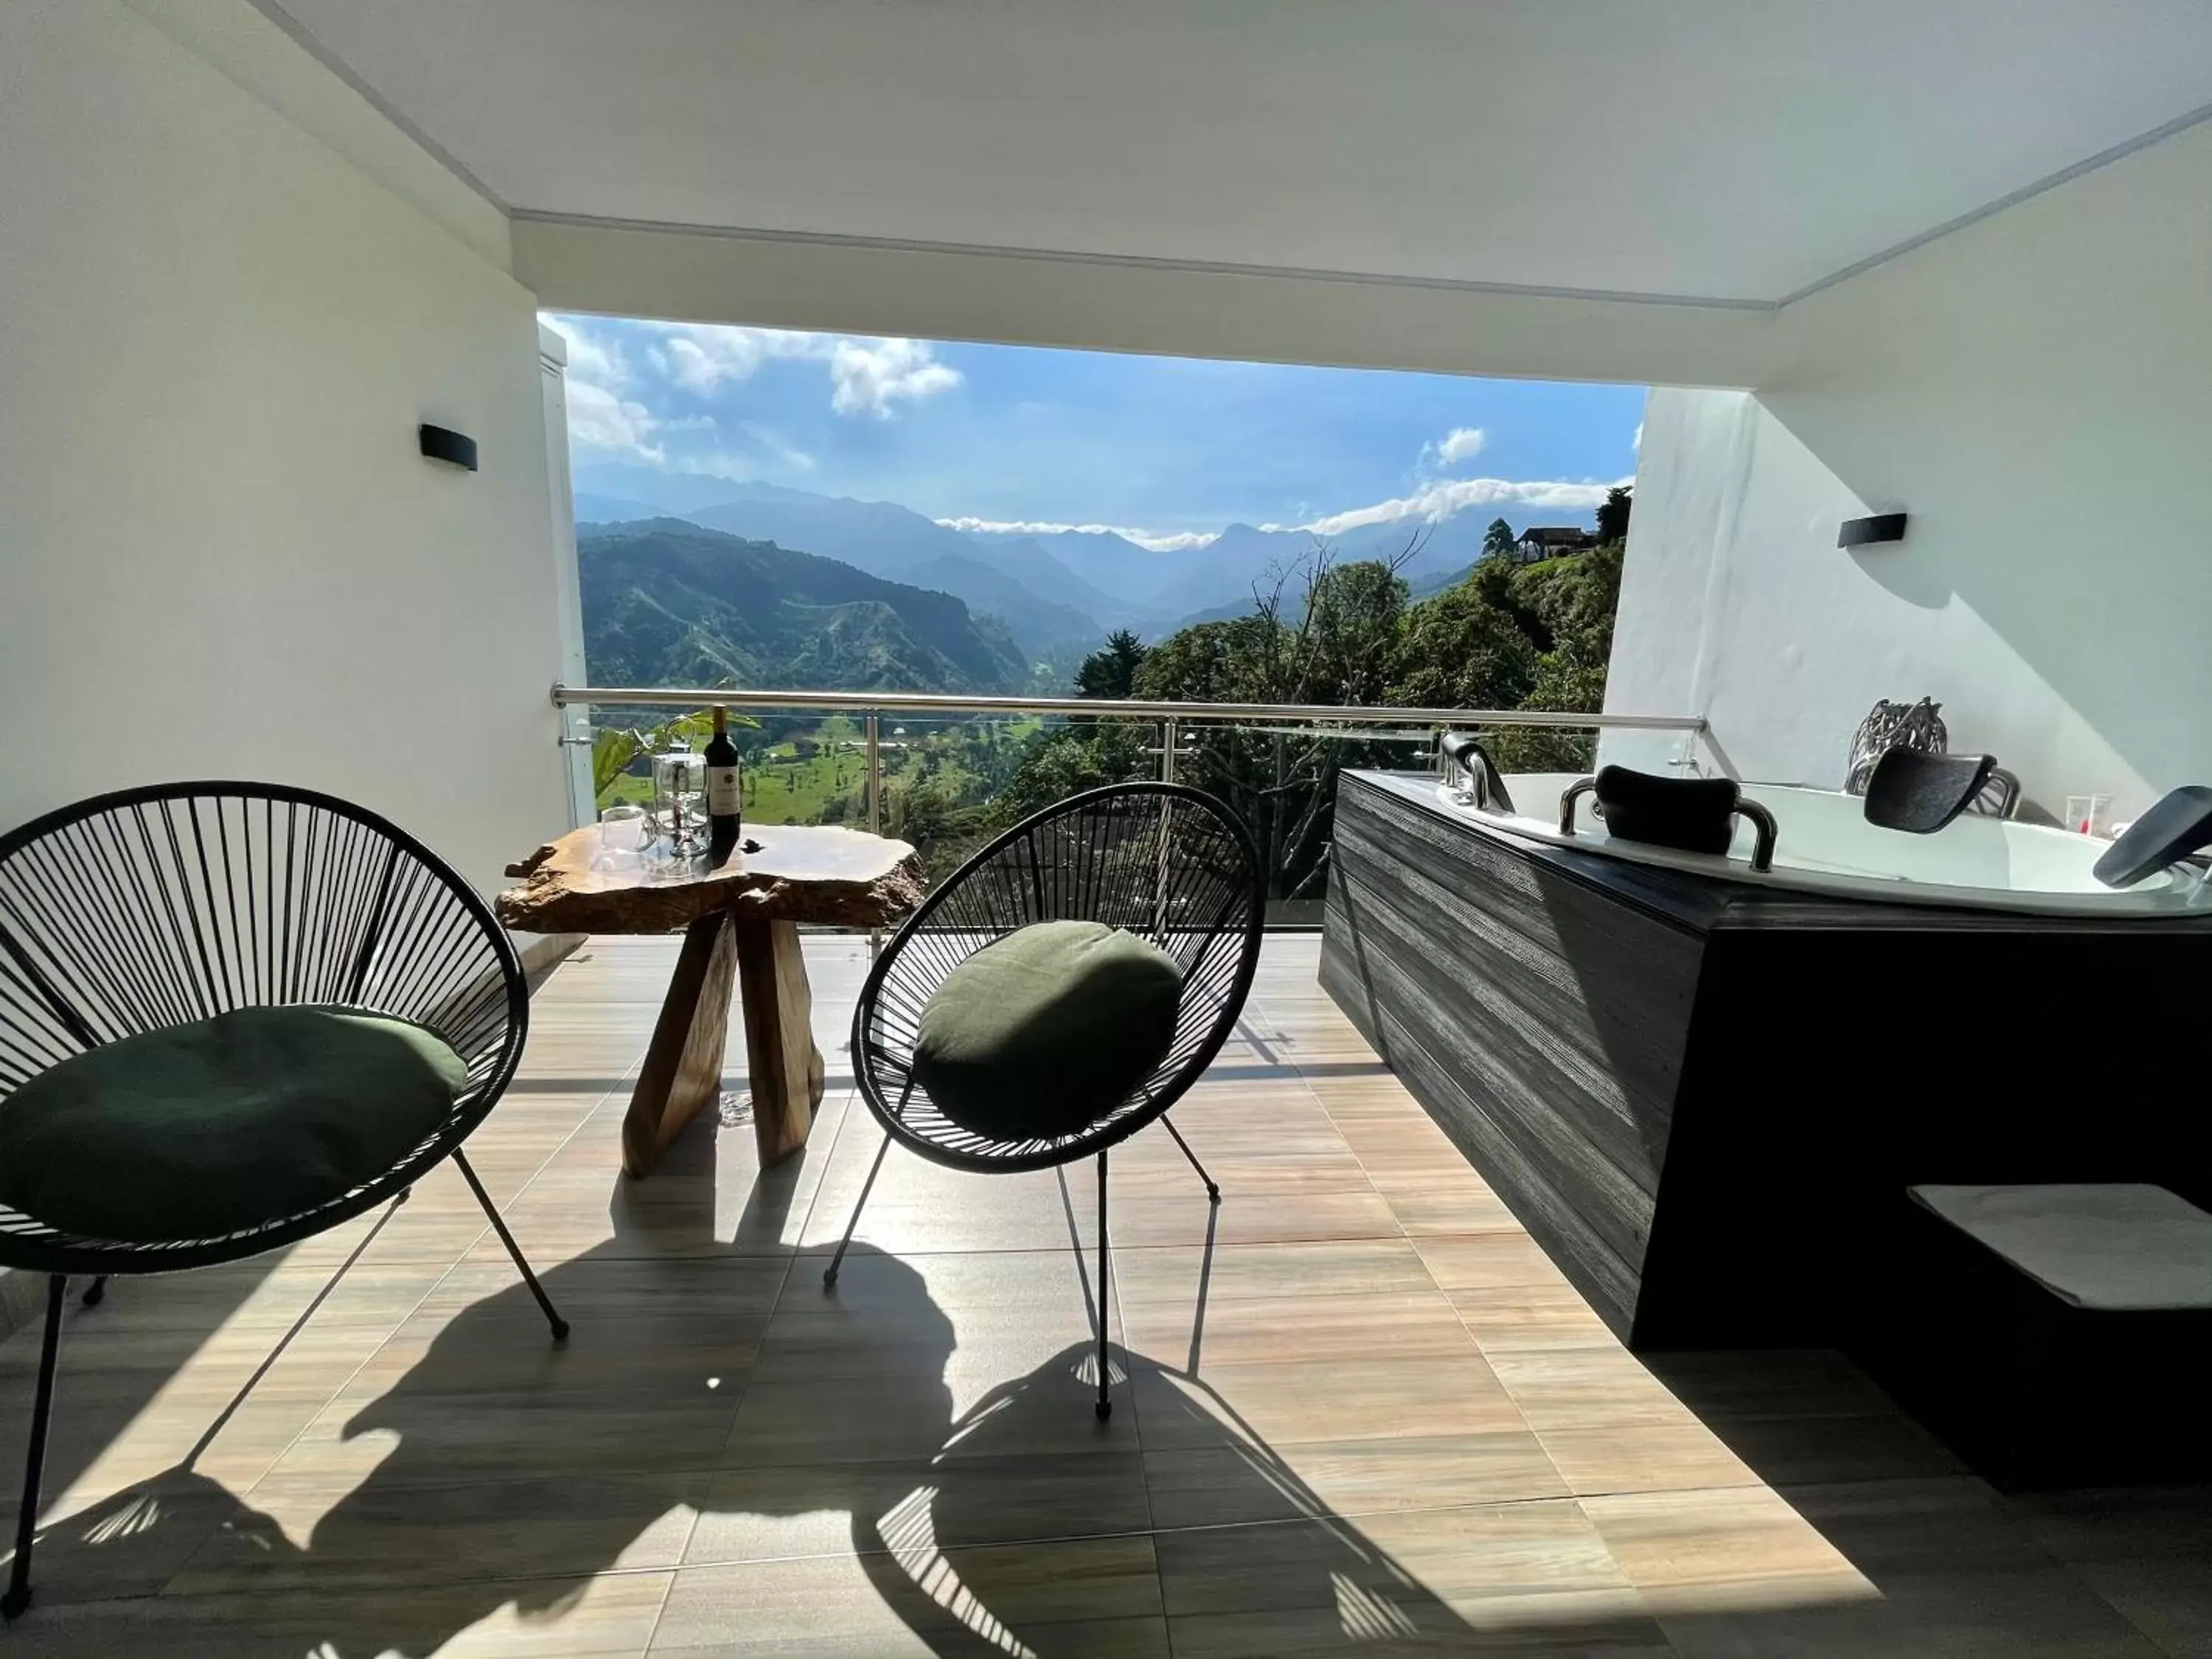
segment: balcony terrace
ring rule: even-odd
[[[558,1349],[450,1164],[398,1206],[275,1256],[167,1279],[124,1280],[69,1320],[35,1613],[4,1638],[21,1654],[586,1656],[1357,1652],[2193,1654],[2212,1639],[2212,1496],[2195,1490],[2008,1499],[1984,1485],[1839,1357],[1815,1352],[1632,1357],[1610,1334],[1315,984],[1318,939],[1273,935],[1237,1036],[1176,1115],[1225,1191],[1214,1212],[1168,1136],[1143,1133],[1115,1157],[1111,1352],[1128,1380],[1109,1425],[1093,1420],[1085,1376],[1095,1326],[1085,1170],[984,1178],[892,1156],[834,1297],[819,1279],[878,1142],[842,1053],[866,941],[817,935],[806,946],[830,1086],[807,1152],[762,1176],[750,1133],[702,1116],[648,1180],[619,1174],[620,1121],[676,942],[593,939],[540,986],[521,1075],[469,1150],[575,1333]],[[35,1328],[0,1348],[7,1438],[22,1435],[37,1349]],[[735,1021],[728,1084],[742,1089]]]

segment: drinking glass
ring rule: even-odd
[[[2109,794],[2070,794],[2066,800],[2065,824],[2068,829],[2081,834],[2100,836],[2107,836],[2109,830],[2109,817],[2112,799]]]

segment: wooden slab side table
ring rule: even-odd
[[[763,1168],[804,1146],[823,1088],[823,1063],[811,1034],[811,1000],[797,929],[800,922],[866,929],[892,926],[921,900],[926,884],[916,851],[905,842],[837,827],[765,825],[750,828],[746,842],[717,868],[704,860],[656,865],[623,840],[590,824],[541,848],[506,871],[525,883],[500,895],[494,908],[505,926],[534,932],[659,935],[682,931],[684,939],[632,1097],[623,1130],[623,1169],[634,1177],[648,1175],[689,1121],[720,1093],[733,975],[741,997],[757,1136]]]

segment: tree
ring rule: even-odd
[[[1516,538],[1511,527],[1502,517],[1492,520],[1486,533],[1482,550],[1486,556],[1510,555],[1516,545]]]
[[[1252,614],[1188,628],[1152,649],[1135,679],[1137,696],[1152,700],[1340,705],[1381,702],[1387,695],[1406,612],[1407,590],[1396,568],[1419,550],[1417,539],[1394,559],[1337,565],[1325,544],[1255,588]],[[1183,780],[1218,795],[1251,826],[1268,871],[1271,897],[1294,898],[1309,895],[1324,874],[1333,817],[1335,774],[1343,765],[1390,764],[1393,751],[1364,738],[1204,726],[1193,731],[1194,745],[1178,762]]]
[[[1146,753],[1146,728],[1139,723],[1108,720],[1084,728],[1064,727],[1039,733],[994,802],[995,816],[1002,824],[1009,824],[1078,793],[1109,784],[1157,775],[1157,762]]]
[[[1147,654],[1147,648],[1133,631],[1120,628],[1110,634],[1104,647],[1085,657],[1075,676],[1078,696],[1088,698],[1127,699],[1138,670]]]
[[[1413,707],[1514,708],[1519,707],[1537,684],[1542,649],[1517,620],[1515,610],[1492,602],[1482,583],[1473,580],[1439,594],[1411,610],[1397,653],[1397,673],[1389,701]],[[1477,567],[1479,572],[1506,562],[1492,557]]]
[[[1609,489],[1605,501],[1596,511],[1596,535],[1601,544],[1622,541],[1627,533],[1632,507],[1632,486],[1614,486]]]

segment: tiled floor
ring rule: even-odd
[[[1092,1418],[1095,1169],[994,1179],[949,1173],[893,1153],[835,1296],[820,1273],[878,1143],[842,1048],[865,951],[838,939],[808,945],[831,1089],[808,1154],[761,1178],[747,1128],[701,1122],[648,1182],[617,1174],[625,1079],[647,1036],[673,942],[596,940],[540,992],[523,1077],[470,1149],[576,1330],[558,1350],[453,1170],[442,1170],[404,1206],[274,1258],[164,1281],[125,1282],[69,1325],[35,1608],[0,1638],[0,1653],[287,1659],[299,1656],[985,1655],[1389,1653],[2212,1655],[2212,1499],[2197,1492],[2008,1501],[1973,1479],[1840,1359],[1822,1353],[1680,1356],[1650,1367],[1622,1350],[1316,988],[1313,939],[1272,939],[1243,1030],[1176,1119],[1226,1189],[1215,1213],[1168,1136],[1150,1130],[1112,1156],[1115,1418]],[[36,1352],[29,1333],[0,1346],[0,1448],[21,1446]]]

